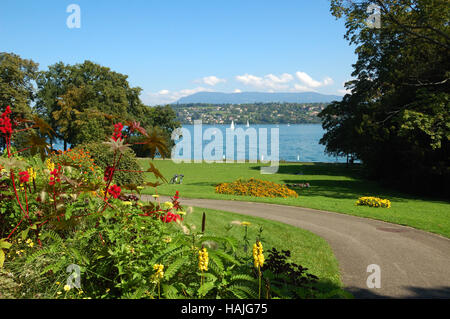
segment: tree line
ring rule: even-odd
[[[167,144],[171,144],[170,135],[173,130],[180,126],[175,113],[170,106],[149,107],[143,104],[139,97],[142,89],[138,87],[131,87],[128,81],[128,76],[114,71],[107,67],[88,61],[78,64],[71,65],[60,62],[53,64],[45,71],[40,71],[37,63],[29,59],[24,59],[13,53],[0,52],[0,109],[4,110],[9,104],[12,108],[15,118],[29,118],[35,115],[46,121],[54,132],[54,137],[64,143],[64,150],[69,144],[73,146],[94,141],[103,141],[105,137],[112,133],[112,123],[131,121],[139,121],[141,126],[153,135],[162,137]],[[136,148],[138,155],[143,151]],[[17,141],[20,145],[20,136]]]
[[[449,104],[450,74],[450,28],[449,24],[450,8],[448,0],[369,0],[359,1],[331,0],[331,12],[337,18],[344,18],[347,30],[345,37],[350,43],[356,45],[357,60],[353,67],[353,79],[345,84],[350,92],[339,102],[332,103],[320,113],[326,133],[320,142],[326,146],[326,152],[335,155],[348,155],[361,160],[370,176],[392,185],[398,186],[419,193],[427,193],[449,197],[450,171],[450,108]],[[380,15],[380,27],[367,27],[368,14],[367,7],[374,3],[378,8]]]

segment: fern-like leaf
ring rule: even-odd
[[[205,283],[199,288],[198,293],[201,298],[202,297],[206,296],[215,286],[215,283],[210,281]]]
[[[187,261],[188,258],[186,256],[182,256],[184,257],[181,257],[172,262],[167,269],[164,274],[164,278],[168,280],[170,280],[178,271]]]

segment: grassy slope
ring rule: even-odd
[[[319,277],[320,290],[325,293],[330,292],[336,289],[341,289],[342,285],[340,278],[338,263],[330,247],[326,241],[320,237],[308,231],[300,229],[296,227],[277,222],[249,216],[243,216],[238,214],[216,210],[198,208],[194,208],[194,213],[187,216],[185,222],[195,224],[199,229],[201,226],[202,211],[206,213],[206,234],[225,236],[230,236],[239,239],[243,238],[244,234],[244,227],[240,226],[233,226],[229,232],[225,231],[225,226],[229,225],[231,221],[247,221],[251,223],[248,230],[248,236],[251,246],[256,238],[260,227],[263,227],[262,238],[263,247],[266,252],[273,247],[291,251],[291,261],[309,269],[308,272]],[[248,255],[251,259],[251,248],[250,246]]]
[[[306,207],[377,219],[398,224],[405,225],[450,237],[450,202],[427,199],[404,194],[382,187],[377,183],[360,178],[358,168],[347,169],[344,164],[306,163],[281,163],[277,174],[269,175],[260,175],[260,164],[252,163],[233,164],[217,163],[213,164],[201,163],[186,163],[176,164],[169,160],[156,160],[155,165],[168,180],[176,173],[185,175],[182,185],[173,185],[167,184],[158,187],[158,194],[173,195],[175,191],[179,190],[181,196],[195,198],[229,199],[272,203]],[[239,178],[245,179],[253,177],[280,183],[300,183],[309,182],[312,186],[308,189],[296,189],[300,196],[296,198],[282,199],[261,198],[216,194],[214,186],[219,183],[226,182],[231,182]],[[376,196],[391,200],[393,206],[389,209],[355,206],[355,201],[361,196]],[[144,168],[148,168],[148,159],[140,162]],[[143,193],[152,194],[154,189],[146,189]],[[153,180],[153,176],[148,175]]]

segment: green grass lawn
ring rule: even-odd
[[[182,185],[175,185],[165,184],[158,187],[158,194],[172,195],[179,189],[181,197],[220,199],[227,199],[263,202],[305,207],[324,210],[377,219],[398,224],[405,225],[450,237],[450,202],[403,194],[397,191],[382,187],[378,183],[361,178],[359,167],[346,168],[345,164],[317,163],[280,163],[278,174],[268,175],[261,175],[260,170],[261,164],[253,163],[235,163],[231,164],[221,163],[208,164],[204,163],[183,163],[177,164],[169,160],[155,160],[154,164],[168,180],[176,173],[185,175]],[[216,194],[215,187],[218,183],[234,181],[239,178],[247,179],[252,177],[279,183],[310,183],[311,187],[307,189],[295,189],[300,197],[287,199],[277,198],[262,198]],[[356,206],[355,203],[359,196],[375,196],[389,199],[392,203],[391,209]],[[145,170],[148,166],[148,160],[139,160]],[[154,193],[154,189],[148,188],[142,192],[150,195]],[[146,174],[150,180],[155,180],[152,175]]]
[[[226,228],[232,221],[246,221],[252,223],[248,228],[248,236],[251,246],[257,238],[260,226],[263,228],[262,237],[262,243],[267,256],[267,251],[274,247],[278,250],[291,250],[291,261],[309,269],[308,272],[319,277],[319,288],[322,293],[329,293],[335,290],[342,290],[342,284],[339,271],[338,263],[330,247],[326,241],[320,237],[308,231],[300,229],[296,227],[274,221],[265,220],[257,217],[245,216],[233,213],[215,210],[200,208],[194,208],[194,213],[187,216],[184,222],[195,224],[198,229],[201,227],[202,211],[206,213],[206,226],[205,233],[208,235],[229,236],[241,240],[244,236],[244,226],[234,226],[227,231]],[[250,247],[248,253],[250,259],[252,255],[252,247]],[[243,246],[238,248],[243,252]]]

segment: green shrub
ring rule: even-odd
[[[144,182],[144,177],[142,172],[132,172],[141,170],[136,158],[135,153],[131,150],[126,150],[123,154],[117,168],[119,171],[114,172],[114,183],[121,185],[132,184],[139,185]],[[76,147],[75,149],[81,148],[89,152],[95,163],[97,165],[103,170],[114,162],[114,154],[107,145],[100,143],[88,143]],[[127,171],[120,171],[125,170]]]

